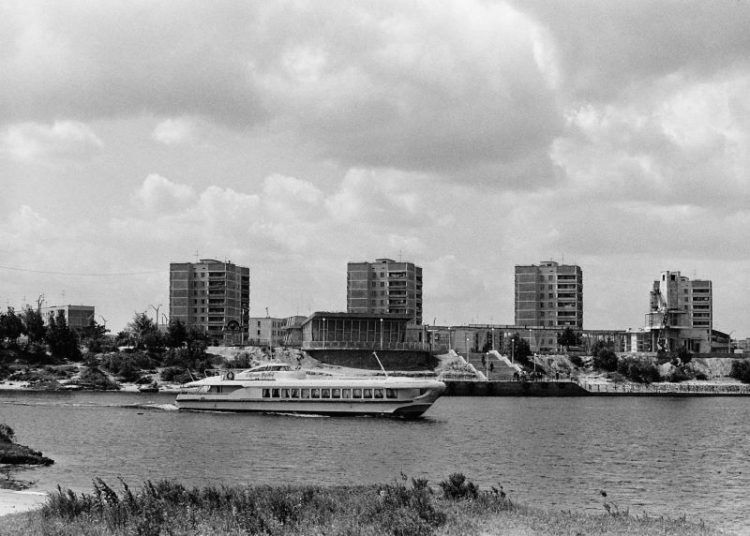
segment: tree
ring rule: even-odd
[[[25,326],[25,331],[28,337],[30,343],[43,342],[45,337],[46,329],[43,317],[40,311],[32,309],[31,307],[27,307],[25,311],[22,314],[22,320]]]
[[[18,338],[25,333],[25,326],[20,317],[16,315],[13,307],[8,307],[6,313],[0,313],[0,338],[7,338],[13,346],[15,345]]]
[[[151,352],[155,352],[163,349],[164,343],[163,337],[154,322],[144,313],[135,313],[132,321],[128,324],[127,329],[130,333],[133,339],[136,349],[146,349]]]
[[[565,347],[568,352],[570,346],[577,346],[581,344],[581,337],[580,333],[574,332],[570,327],[566,327],[564,331],[558,335],[557,341],[558,345]]]
[[[525,366],[532,366],[529,358],[532,354],[530,347],[527,341],[520,336],[519,333],[515,333],[509,340],[510,349],[514,360],[519,363]]]
[[[103,343],[106,337],[106,333],[109,331],[104,324],[98,324],[93,317],[90,321],[88,326],[84,327],[81,331],[81,339],[90,352],[102,352],[102,343]]]
[[[189,339],[189,333],[184,323],[177,318],[169,323],[167,331],[166,343],[168,347],[175,348],[183,346]]]
[[[63,311],[59,310],[56,316],[50,317],[50,321],[46,332],[45,339],[53,356],[76,361],[80,359],[81,355],[78,336],[75,331],[69,328]]]

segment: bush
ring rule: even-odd
[[[116,383],[110,380],[106,374],[96,367],[88,367],[80,374],[79,379],[71,382],[86,388],[97,390],[119,390],[120,386]]]
[[[733,361],[730,377],[734,378],[744,383],[750,383],[750,360],[746,359],[741,360]]]
[[[644,358],[630,358],[621,360],[618,364],[617,367],[618,372],[633,382],[644,383],[651,383],[660,381],[661,379],[658,369],[652,361]]]
[[[668,381],[675,383],[678,383],[692,379],[692,375],[689,374],[685,369],[681,368],[675,368],[668,377]]]
[[[461,473],[454,473],[449,476],[448,480],[440,482],[440,486],[443,491],[444,498],[453,499],[453,500],[470,498],[475,499],[478,494],[478,487],[470,481],[466,482],[466,477]]]
[[[584,366],[584,363],[582,357],[578,355],[571,355],[569,358],[572,363],[576,366],[580,368]]]
[[[618,360],[615,352],[608,348],[601,348],[595,356],[593,362],[595,368],[611,372],[617,371],[618,365]]]
[[[193,379],[189,372],[185,368],[176,366],[171,366],[163,369],[160,374],[161,381],[167,382],[186,383],[192,381]]]

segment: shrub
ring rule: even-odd
[[[571,355],[570,357],[570,361],[576,366],[580,368],[584,366],[584,363],[582,358],[578,355]]]
[[[608,348],[601,348],[595,356],[593,362],[595,368],[611,372],[617,370],[618,362],[615,352]]]
[[[162,370],[160,374],[161,381],[170,382],[184,383],[194,380],[190,374],[186,369],[182,367],[173,366],[171,367],[167,367]]]
[[[750,383],[750,360],[746,359],[741,360],[733,361],[730,377],[734,378],[744,383]]]
[[[9,443],[13,443],[15,438],[15,433],[13,429],[9,426],[5,424],[0,424],[0,442]]]
[[[668,377],[668,381],[675,383],[678,383],[692,379],[692,376],[683,368],[675,368]]]
[[[443,492],[444,497],[453,500],[470,498],[475,499],[478,494],[478,487],[470,481],[466,482],[466,477],[461,473],[452,473],[446,481],[441,481],[439,484]]]
[[[661,378],[658,369],[652,361],[644,358],[629,358],[619,361],[617,368],[618,372],[630,380],[639,383],[647,383],[658,382]]]
[[[119,390],[120,386],[116,383],[110,380],[108,376],[102,371],[96,367],[87,367],[80,375],[78,379],[71,382],[85,387],[97,390]]]

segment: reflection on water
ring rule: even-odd
[[[113,481],[120,476],[133,486],[149,479],[178,478],[188,485],[304,483],[330,484],[380,482],[397,478],[400,472],[436,483],[459,471],[484,488],[500,483],[515,501],[552,508],[603,512],[601,490],[621,509],[705,520],[721,528],[750,532],[750,522],[740,517],[750,504],[750,460],[746,439],[750,431],[747,415],[750,398],[669,399],[665,398],[441,398],[419,422],[360,417],[314,418],[274,415],[175,412],[172,394],[67,393],[63,394],[0,392],[0,420],[15,429],[18,440],[56,460],[53,466],[26,472],[23,478],[36,479],[35,490],[54,489],[56,485],[90,491],[93,477]]]

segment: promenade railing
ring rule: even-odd
[[[591,393],[646,394],[676,394],[717,395],[750,395],[750,385],[743,384],[705,383],[659,383],[645,384],[626,382],[628,383],[606,383],[582,381],[578,381],[579,385]]]

